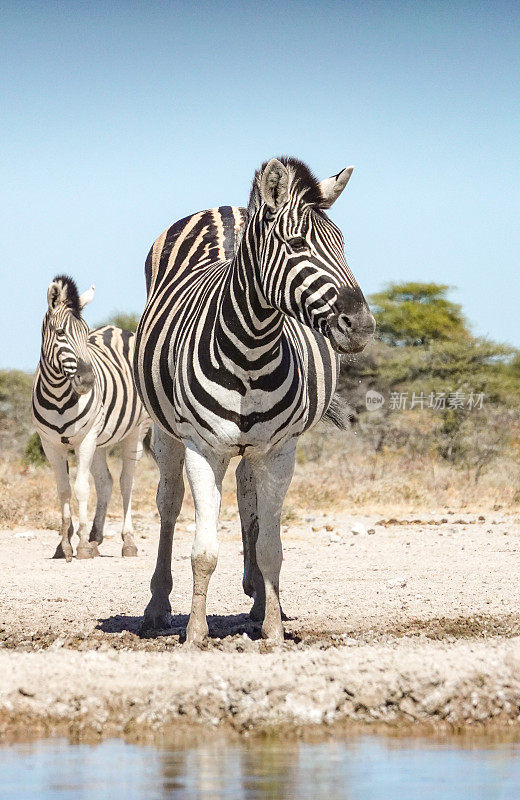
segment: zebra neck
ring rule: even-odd
[[[53,369],[51,365],[42,357],[40,360],[40,383],[43,391],[53,399],[54,405],[69,405],[71,400],[74,400],[77,396],[68,379],[59,372]]]
[[[224,338],[234,345],[234,357],[238,366],[242,360],[254,368],[260,368],[270,361],[279,359],[284,314],[267,303],[263,292],[259,264],[258,253],[261,242],[261,226],[259,218],[256,214],[248,223],[236,254],[231,263],[229,282],[224,290],[220,306],[219,345]]]

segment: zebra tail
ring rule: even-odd
[[[144,451],[147,455],[151,456],[156,461],[153,445],[153,424],[148,429],[144,437],[142,442]]]
[[[326,411],[323,416],[323,420],[332,424],[342,430],[347,430],[356,416],[353,410],[342,396],[335,393]]]

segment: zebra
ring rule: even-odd
[[[123,459],[120,484],[123,501],[122,556],[137,556],[137,550],[133,537],[131,499],[135,467],[141,456],[143,437],[152,424],[136,392],[131,369],[135,339],[133,333],[107,324],[91,331],[82,316],[82,309],[94,298],[94,285],[80,295],[73,279],[66,275],[57,275],[49,286],[47,294],[48,308],[43,321],[40,361],[34,377],[32,395],[32,420],[41,439],[44,451],[54,471],[62,512],[61,540],[53,557],[72,561],[71,538],[74,532],[70,509],[71,494],[67,452],[73,447],[77,456],[77,474],[74,490],[79,507],[79,540],[76,557],[84,559],[99,555],[98,545],[103,541],[103,530],[113,482],[106,460],[107,447],[121,441]],[[97,505],[92,527],[87,538],[87,506],[89,494],[89,469],[93,475],[97,497]]]
[[[168,627],[170,616],[172,534],[184,495],[183,461],[194,500],[196,528],[192,551],[193,596],[185,643],[199,642],[207,635],[206,600],[209,581],[218,561],[217,525],[223,477],[232,456],[242,456],[236,472],[237,493],[244,548],[244,591],[254,599],[250,617],[261,622],[261,636],[276,643],[284,638],[279,597],[279,577],[282,560],[280,521],[283,501],[292,478],[297,438],[319,421],[331,406],[337,379],[340,353],[360,352],[374,333],[375,320],[345,259],[342,234],[325,213],[345,188],[354,168],[350,167],[319,183],[304,163],[288,156],[269,160],[255,174],[247,210],[226,206],[191,215],[173,224],[154,242],[146,261],[147,302],[136,333],[134,372],[137,389],[155,425],[154,449],[160,472],[157,500],[161,523],[156,567],[151,582],[152,597],[145,610],[144,627]]]

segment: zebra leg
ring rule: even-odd
[[[103,532],[107,510],[111,495],[112,490],[113,480],[107,464],[106,455],[106,448],[96,448],[90,469],[94,479],[97,498],[97,502],[95,515],[89,537],[93,553],[97,557],[99,554],[98,546],[103,542]]]
[[[244,560],[243,587],[245,593],[254,599],[254,603],[250,613],[251,618],[256,621],[261,621],[264,615],[265,599],[263,579],[256,560],[256,545],[258,534],[257,496],[254,475],[248,460],[243,457],[236,471],[237,497],[241,524]]]
[[[145,431],[139,425],[122,443],[123,451],[122,455],[123,461],[120,479],[120,486],[123,503],[123,524],[122,537],[123,543],[122,552],[122,556],[127,557],[137,556],[137,549],[133,537],[132,510],[132,493],[135,470],[137,464],[141,459],[143,450],[142,439]]]
[[[68,563],[72,560],[72,548],[70,541],[74,531],[71,515],[70,503],[71,497],[71,490],[66,449],[63,447],[57,447],[43,437],[41,437],[42,445],[45,453],[54,471],[61,508],[62,519],[61,530],[61,540],[56,549],[53,558],[65,558]]]
[[[257,496],[258,534],[256,545],[256,560],[263,579],[265,598],[265,612],[263,616],[262,633],[263,637],[274,642],[283,642],[284,636],[279,599],[279,578],[282,561],[282,548],[280,534],[280,526],[282,505],[293,474],[295,457],[296,441],[293,439],[280,449],[255,459],[251,459],[251,465],[255,478]],[[261,615],[262,608],[258,608],[258,614]]]
[[[172,588],[171,562],[174,527],[181,508],[184,492],[183,469],[185,447],[183,443],[168,435],[156,427],[154,442],[154,454],[161,473],[157,493],[157,505],[161,520],[161,525],[156,566],[150,585],[152,596],[144,612],[143,629],[164,629],[169,627],[171,608],[169,598]]]
[[[80,540],[77,547],[76,558],[81,559],[93,558],[94,553],[92,547],[88,539],[87,528],[87,510],[89,494],[89,473],[96,448],[97,431],[91,429],[80,443],[76,451],[78,462],[76,480],[74,486],[75,495],[78,502],[79,510],[79,524],[78,535]]]
[[[193,587],[192,606],[186,633],[186,643],[200,642],[208,633],[206,614],[206,601],[209,582],[217,563],[218,549],[217,525],[220,508],[222,482],[230,457],[212,454],[209,458],[203,455],[189,443],[186,448],[186,469],[195,505],[196,530],[191,555],[193,578]]]
[[[247,459],[243,458],[236,470],[237,488],[237,497],[241,523],[244,561],[243,587],[245,594],[255,599],[250,612],[250,618],[255,622],[263,622],[265,610],[265,595],[263,578],[258,566],[256,556],[256,546],[258,535],[257,497],[253,471]],[[281,621],[288,620],[281,606]]]

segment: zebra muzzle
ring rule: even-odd
[[[354,353],[362,351],[375,332],[376,322],[359,287],[345,287],[339,292],[336,304],[336,312],[327,319],[328,336],[334,348],[341,353]]]
[[[95,382],[95,375],[91,365],[84,361],[79,360],[76,372],[73,378],[71,379],[75,390],[78,394],[86,394],[91,390]]]

